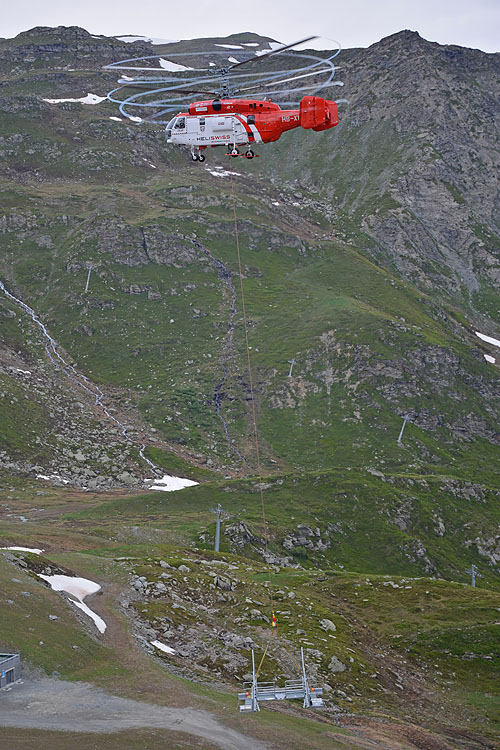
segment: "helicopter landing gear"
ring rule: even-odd
[[[228,149],[226,155],[228,155],[232,157],[236,157],[241,155],[236,145],[230,144],[228,144]]]
[[[248,149],[245,154],[245,157],[249,159],[250,159],[254,158],[255,154],[254,153],[251,149]]]
[[[205,156],[200,150],[195,150],[194,147],[191,151],[191,157],[192,161],[197,161],[204,162],[206,157]]]

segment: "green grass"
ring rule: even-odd
[[[387,690],[393,671],[404,676],[408,670],[419,685],[425,684],[458,716],[465,705],[471,706],[470,719],[484,732],[496,729],[495,697],[499,688],[496,661],[498,657],[497,620],[500,593],[485,588],[473,590],[461,584],[420,577],[384,576],[337,571],[284,569],[271,574],[279,631],[293,651],[312,643],[323,652],[319,667],[326,680],[353,697],[353,705],[338,697],[341,706],[379,712],[397,712],[398,690]],[[51,556],[54,561],[95,579],[123,585],[130,574],[144,575],[150,583],[159,580],[165,569],[158,560],[168,561],[167,573],[176,579],[176,585],[168,584],[182,600],[182,608],[173,608],[169,597],[133,603],[133,608],[140,619],[154,626],[158,617],[169,617],[173,627],[183,625],[205,628],[206,636],[238,618],[244,618],[237,631],[252,636],[263,649],[268,637],[263,621],[248,618],[249,608],[257,606],[264,614],[271,610],[267,582],[269,572],[263,564],[238,555],[206,553],[174,546],[137,544],[90,550],[91,555],[68,553]],[[211,599],[209,568],[193,562],[198,559],[225,560],[232,567],[222,572],[237,581],[229,604]],[[293,678],[293,666],[278,642],[272,645],[261,672],[262,679],[271,679],[280,672]],[[104,685],[111,679],[112,669],[94,662],[87,674]],[[346,670],[328,678],[328,662],[334,655],[346,665]],[[324,617],[335,622],[334,638],[326,637],[320,623]],[[202,612],[196,606],[211,600],[211,606]],[[222,661],[216,666],[208,660],[209,669],[224,669]],[[176,570],[181,563],[189,567],[189,572]],[[381,652],[385,658],[385,671],[379,659]],[[300,635],[296,632],[298,624],[306,634]],[[271,725],[280,719],[268,717]],[[296,596],[292,599],[287,595],[291,590]],[[375,698],[375,707],[369,700]]]
[[[40,581],[36,582],[21,571],[1,560],[0,577],[2,589],[3,611],[1,632],[2,648],[21,653],[22,659],[40,668],[48,674],[58,671],[64,678],[74,680],[87,679],[96,668],[103,674],[109,672],[119,676],[121,671],[119,666],[114,663],[111,650],[97,642],[81,625],[74,609]],[[58,619],[52,622],[49,618],[50,614],[56,615]],[[12,581],[12,577],[20,579],[22,584]],[[20,593],[20,589],[28,593]]]
[[[451,194],[453,198],[457,204],[461,205],[465,203],[465,198],[456,186],[447,181],[443,180],[443,183]]]
[[[399,352],[434,345],[455,351],[479,377],[493,376],[484,366],[481,371],[468,351],[450,335],[444,324],[430,316],[419,292],[393,278],[358,251],[335,242],[316,244],[314,261],[297,253],[296,240],[286,237],[270,251],[266,241],[267,217],[252,197],[251,227],[243,224],[241,236],[244,265],[257,269],[260,276],[244,279],[250,325],[249,333],[256,380],[266,382],[276,372],[259,401],[264,453],[301,468],[313,460],[312,468],[365,461],[375,447],[374,435],[365,426],[375,421],[377,443],[391,461],[399,459],[388,424],[397,425],[393,404],[377,394],[380,385],[373,378],[354,395],[355,381],[349,382],[352,364],[361,358],[365,365],[376,364],[376,358],[398,358]],[[130,268],[99,252],[91,221],[79,219],[76,233],[55,222],[50,230],[54,243],[65,250],[61,257],[27,242],[22,246],[23,258],[14,259],[17,280],[27,298],[32,299],[58,339],[74,357],[85,374],[103,382],[139,392],[138,405],[147,420],[170,442],[196,451],[213,452],[227,460],[231,458],[213,403],[213,391],[220,375],[219,359],[229,315],[224,289],[210,266],[177,268],[149,264]],[[248,431],[243,386],[246,379],[241,315],[237,315],[235,338],[237,357],[232,364],[227,385],[230,400],[223,403],[233,436],[238,440]],[[231,268],[235,268],[234,241],[229,221],[219,227],[216,248],[209,231],[215,208],[207,208],[208,223],[203,228],[191,217],[180,222],[168,209],[157,223],[165,232],[186,234],[191,224],[206,245]],[[139,214],[139,197],[104,190],[80,196],[79,215],[90,213],[96,202],[111,199],[120,213]],[[287,383],[287,359],[298,354],[297,375],[306,378],[310,394],[298,404]],[[432,410],[457,411],[456,403],[444,394],[434,393],[428,404]],[[162,298],[150,302],[146,294],[131,295],[124,292],[131,283],[150,285]],[[86,262],[97,262],[100,271],[92,276],[90,295],[83,295]],[[477,411],[477,390],[457,381],[454,385]],[[432,434],[421,435],[438,455],[443,455],[442,441]],[[398,411],[421,410],[423,403],[406,397]],[[213,194],[213,187],[199,174],[196,183],[201,195]],[[324,367],[333,367],[334,385],[330,388],[322,383]],[[67,272],[63,264],[68,256],[81,270]],[[78,331],[83,322],[93,331],[92,337]],[[329,347],[321,342],[326,331],[333,331]],[[423,460],[426,452],[415,442],[413,449]],[[290,404],[278,409],[272,403],[283,399]],[[193,317],[193,308],[199,309],[205,317]],[[367,436],[364,450],[354,447]],[[375,398],[376,411],[366,409]],[[362,419],[352,417],[361,408]],[[148,209],[155,214],[154,200]],[[184,293],[187,284],[196,288]]]
[[[29,456],[35,463],[42,462],[49,458],[54,441],[51,420],[42,406],[33,397],[28,388],[5,375],[0,375],[0,391],[2,398],[0,429],[0,445],[13,458],[23,458]]]
[[[291,554],[297,562],[307,567],[344,565],[347,569],[364,573],[416,576],[434,574],[456,581],[468,582],[467,568],[473,563],[479,565],[484,578],[480,584],[497,590],[500,584],[493,568],[479,554],[476,540],[488,535],[487,529],[498,523],[497,490],[473,490],[472,506],[467,483],[437,475],[409,475],[387,474],[384,479],[356,470],[340,470],[265,478],[264,500],[272,550],[282,556]],[[89,509],[73,512],[66,517],[72,522],[83,523],[114,537],[116,518],[122,525],[148,523],[165,532],[174,544],[176,537],[200,545],[200,534],[205,534],[204,548],[212,548],[216,522],[211,510],[219,501],[234,520],[243,520],[258,538],[263,538],[262,511],[256,478],[248,480],[231,480],[208,482],[183,490],[181,497],[176,493],[158,493],[108,500]],[[326,549],[318,548],[314,537],[312,549],[299,545],[291,552],[282,546],[283,542],[301,523],[319,529],[322,543],[328,542]],[[222,533],[222,550],[230,551],[229,538]],[[256,559],[258,554],[250,545],[245,552]],[[480,500],[482,515],[477,517],[475,505]],[[445,531],[439,531],[438,519]]]
[[[240,236],[243,266],[252,270],[244,281],[264,462],[271,471],[271,458],[288,469],[323,469],[343,465],[363,465],[372,459],[401,467],[410,460],[422,467],[447,467],[461,461],[465,452],[450,435],[445,421],[463,420],[471,411],[482,416],[494,431],[495,420],[486,408],[477,380],[495,382],[495,372],[477,360],[443,320],[438,319],[428,297],[371,261],[360,246],[348,246],[339,241],[319,241],[306,217],[301,217],[294,231],[269,211],[273,190],[263,195],[253,189],[253,177],[235,179],[240,218]],[[235,273],[236,263],[233,230],[226,208],[230,184],[222,179],[217,187],[204,171],[174,172],[168,169],[140,190],[133,186],[75,185],[72,198],[56,184],[43,190],[17,190],[17,200],[43,210],[42,220],[57,252],[26,239],[21,243],[7,237],[6,255],[21,294],[32,303],[81,370],[95,380],[122,390],[167,443],[242,468],[227,444],[213,401],[214,388],[221,378],[221,357],[229,316],[229,298],[213,267],[196,262],[180,268],[149,263],[131,267],[119,262],[119,257],[102,249],[94,218],[97,212],[103,230],[118,214],[133,232],[137,225],[155,226],[189,246],[192,232]],[[238,310],[234,340],[236,357],[231,359],[222,408],[232,437],[246,449],[250,465],[256,466],[249,439],[247,380],[238,282]],[[460,358],[462,368],[474,379],[456,378],[439,391],[432,387],[437,372],[405,367],[405,357],[426,347],[441,347],[443,352]],[[405,454],[394,444],[400,413],[429,411],[445,423],[431,430],[414,428]],[[472,447],[476,474],[496,464],[497,447],[478,440]],[[397,394],[385,395],[386,377],[375,376],[381,360],[395,363]],[[125,293],[131,284],[148,285],[161,299]],[[89,295],[83,295],[87,262],[96,263]],[[295,356],[297,382],[287,381],[288,359]],[[57,205],[71,217],[69,226],[57,218]],[[170,191],[191,185],[187,200]],[[460,310],[450,309],[451,320],[460,320]],[[200,216],[191,201],[205,203]],[[93,332],[91,337],[82,332],[83,323]]]

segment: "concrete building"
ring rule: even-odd
[[[3,688],[11,684],[20,679],[20,654],[10,654],[0,653],[0,688]]]

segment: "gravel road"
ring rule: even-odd
[[[0,694],[0,726],[104,734],[135,728],[159,728],[195,735],[211,742],[222,750],[239,750],[250,747],[254,750],[264,750],[269,746],[220,724],[209,712],[188,708],[170,708],[113,696],[87,683],[75,683],[49,678],[32,679],[14,685],[10,691],[3,690]]]

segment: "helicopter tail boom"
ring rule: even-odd
[[[338,116],[338,111],[336,102],[323,99],[324,98],[313,96],[304,96],[300,103],[300,126],[306,129],[312,129],[315,131],[322,131],[333,127],[337,125],[339,121]]]

